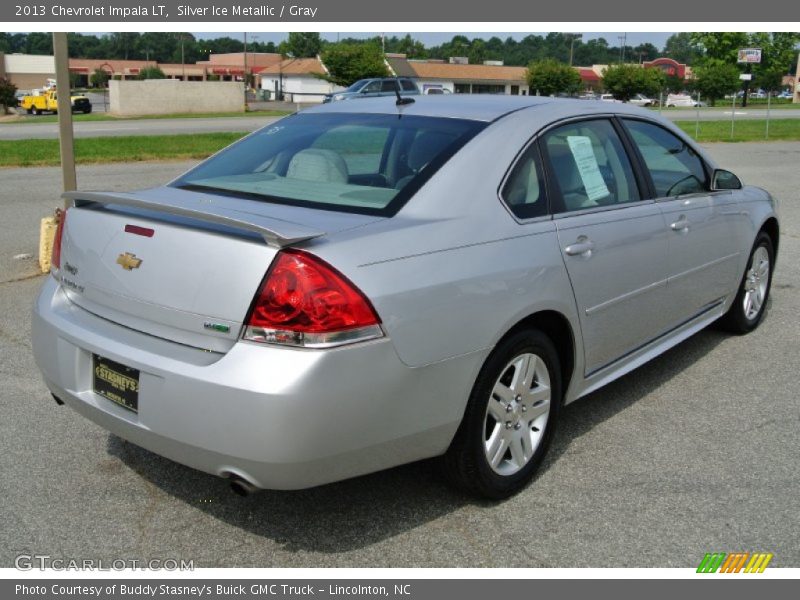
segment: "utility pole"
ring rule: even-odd
[[[582,39],[582,33],[569,33],[570,41],[570,52],[569,65],[573,67],[574,47],[574,43],[576,39]]]
[[[69,74],[67,32],[53,32],[53,45],[55,62],[60,154],[61,158],[63,191],[77,191],[77,182],[75,165],[71,97],[71,90]],[[65,200],[65,208],[69,205]]]
[[[186,81],[185,64],[184,41],[184,36],[182,32],[180,34],[181,52],[182,74],[182,81]]]

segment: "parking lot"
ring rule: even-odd
[[[483,567],[696,567],[706,552],[762,551],[775,553],[772,566],[800,567],[800,411],[796,380],[800,348],[800,143],[710,145],[716,159],[750,183],[766,187],[782,201],[782,236],[768,317],[753,335],[735,338],[710,328],[620,380],[566,408],[549,457],[535,482],[519,495],[501,503],[475,502],[444,487],[431,460],[336,484],[299,492],[264,492],[244,499],[231,493],[225,481],[178,465],[119,439],[51,400],[30,353],[30,308],[41,281],[28,257],[38,246],[38,221],[59,204],[60,171],[54,168],[0,169],[0,467],[4,480],[0,510],[0,567],[12,567],[16,554],[37,553],[62,558],[124,559],[183,558],[203,567]],[[79,167],[78,180],[82,189],[127,189],[164,182],[188,167],[188,162]]]

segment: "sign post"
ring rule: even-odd
[[[750,81],[752,78],[752,64],[761,64],[761,58],[762,50],[759,48],[745,48],[738,51],[737,63],[747,65],[747,70],[746,74],[750,76],[746,79],[742,78],[744,81],[743,91],[744,90],[742,106],[744,109],[747,105]]]

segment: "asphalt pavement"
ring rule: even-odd
[[[250,132],[275,121],[278,117],[253,116],[232,117],[157,119],[138,119],[110,121],[74,121],[75,137],[135,136],[142,135],[168,135],[219,132]],[[58,123],[36,123],[37,117],[29,116],[22,122],[0,124],[0,140],[29,139],[39,138],[52,139],[58,137]],[[697,111],[691,108],[664,110],[663,116],[672,120],[687,120],[692,121],[698,118],[702,121],[731,119],[731,108],[707,108]],[[744,109],[736,108],[735,120],[762,119],[766,117],[766,109]],[[791,109],[772,110],[771,119],[800,119],[800,109]]]
[[[61,558],[127,559],[182,558],[207,567],[363,567],[541,567],[696,567],[706,552],[761,551],[776,554],[771,566],[800,567],[800,444],[797,433],[800,419],[795,380],[800,352],[800,143],[745,143],[709,145],[713,156],[748,182],[769,188],[782,202],[783,232],[768,316],[757,332],[738,338],[710,328],[607,387],[567,407],[544,468],[531,487],[503,503],[475,502],[442,485],[434,465],[427,461],[307,491],[265,492],[243,499],[232,494],[223,480],[186,468],[119,439],[51,400],[34,364],[30,349],[30,306],[44,277],[35,275],[30,260],[12,258],[35,250],[39,218],[58,205],[58,168],[0,169],[0,469],[4,481],[0,511],[0,567],[10,567],[18,553],[40,553]],[[165,181],[187,168],[190,163],[140,163],[79,168],[81,189],[128,189]]]

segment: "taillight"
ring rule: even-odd
[[[306,347],[328,347],[376,338],[383,336],[379,318],[367,298],[344,276],[319,258],[306,252],[290,249],[281,251],[274,260],[255,299],[247,319],[243,338],[252,341]]]
[[[61,265],[61,251],[63,232],[67,215],[68,209],[66,209],[60,214],[60,218],[55,232],[51,257],[51,268],[60,269]]]

